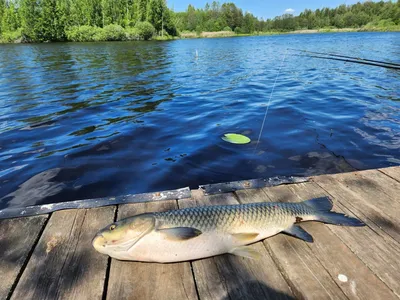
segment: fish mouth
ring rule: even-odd
[[[103,235],[102,234],[98,234],[93,238],[92,242],[92,246],[99,252],[105,254],[106,241]]]
[[[111,249],[115,251],[127,251],[135,245],[142,237],[142,235],[136,236],[138,237],[123,242],[117,243],[111,243],[105,239],[105,238],[102,234],[98,234],[93,238],[92,242],[92,246],[99,252],[101,253],[105,253],[108,251],[105,249]]]

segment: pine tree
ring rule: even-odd
[[[5,9],[5,0],[0,0],[0,36],[1,34],[4,30],[2,23],[3,21],[3,17]]]
[[[136,18],[135,16],[136,21],[145,21],[147,17],[147,0],[136,0],[135,10],[136,12]]]
[[[40,34],[37,24],[40,17],[40,11],[36,0],[22,0],[20,6],[21,15],[21,19],[22,33],[24,38],[28,40],[34,41],[38,40]]]
[[[8,6],[4,6],[2,14],[1,25],[2,31],[5,32],[10,31],[8,32],[14,31],[20,26],[18,13],[13,2],[9,2]]]
[[[149,7],[148,11],[147,20],[153,25],[157,32],[160,32],[162,29],[164,13],[164,11],[168,11],[167,10],[164,0],[150,0],[149,3]]]

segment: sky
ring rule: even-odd
[[[268,0],[225,0],[227,1],[219,0],[221,4],[225,2],[232,2],[234,3],[245,12],[248,11],[257,17],[266,19],[281,15],[285,13],[291,13],[296,15],[303,11],[306,8],[314,10],[319,8],[328,7],[333,8],[343,4],[349,5],[359,2],[356,0],[282,0],[278,1]],[[212,0],[167,0],[168,6],[177,12],[186,10],[188,5],[191,4],[198,8],[203,8],[207,2],[212,3]]]

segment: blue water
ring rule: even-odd
[[[156,191],[209,183],[283,175],[310,175],[400,165],[400,72],[384,68],[298,56],[287,47],[342,54],[400,63],[400,33],[341,33],[183,40],[156,42],[69,43],[0,46],[0,208],[22,206],[89,198]],[[252,144],[236,145],[225,143],[220,137],[227,132],[241,133],[251,137]],[[259,144],[257,140],[275,79],[276,84]]]

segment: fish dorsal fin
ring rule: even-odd
[[[233,237],[242,242],[249,243],[254,241],[259,234],[260,233],[235,233],[230,235],[234,236]]]
[[[253,247],[247,246],[240,246],[235,248],[228,252],[230,253],[237,256],[240,256],[252,259],[259,259],[261,256],[261,254],[257,251],[252,248]]]
[[[195,228],[187,227],[174,227],[176,228],[159,229],[158,231],[165,235],[169,240],[180,241],[187,240],[198,236],[203,233],[199,230]]]
[[[313,242],[313,237],[307,232],[302,228],[298,226],[294,225],[292,225],[292,226],[285,230],[283,232],[287,234],[298,238],[308,242]]]

